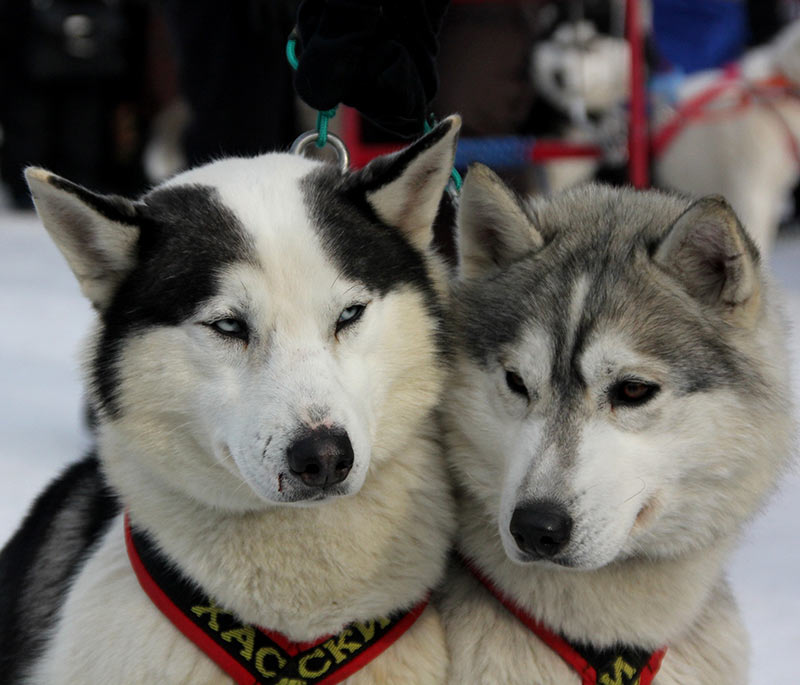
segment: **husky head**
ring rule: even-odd
[[[536,90],[552,104],[566,114],[582,119],[589,113],[602,113],[616,106],[627,98],[630,48],[625,40],[599,34],[591,22],[579,21],[559,26],[550,40],[538,42],[531,57],[531,71]]]
[[[757,251],[725,200],[711,196],[693,202],[666,194],[589,186],[523,206],[488,168],[474,167],[466,179],[459,210],[460,274],[454,286],[455,330],[459,348],[446,402],[449,458],[467,499],[497,526],[504,550],[510,559],[591,570],[630,556],[674,556],[730,535],[759,504],[790,450],[790,413],[781,327],[768,303]]]
[[[89,347],[87,366],[92,405],[98,414],[98,442],[112,482],[142,494],[156,483],[212,506],[244,511],[285,504],[307,504],[359,492],[371,465],[398,451],[435,404],[443,378],[441,316],[442,268],[431,249],[432,226],[453,160],[459,120],[454,116],[404,151],[378,159],[359,172],[341,174],[338,168],[290,154],[269,154],[249,159],[226,159],[183,173],[135,201],[98,195],[45,171],[29,168],[27,176],[38,212],[98,314],[98,325]]]

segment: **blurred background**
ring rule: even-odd
[[[133,196],[186,167],[227,155],[250,155],[288,147],[299,133],[314,126],[315,112],[296,97],[284,47],[295,22],[298,0],[244,0],[228,3],[203,0],[0,0],[0,379],[0,544],[10,535],[39,488],[88,446],[77,351],[92,317],[65,265],[36,219],[21,171],[28,165],[40,165],[94,190]],[[436,63],[440,87],[429,107],[438,118],[460,111],[465,125],[456,166],[479,160],[495,168],[522,193],[550,193],[590,179],[699,194],[722,193],[734,205],[785,292],[788,319],[800,324],[800,240],[797,185],[800,178],[800,0],[451,0],[441,27]],[[751,529],[732,566],[732,579],[754,642],[753,683],[795,683],[794,651],[800,644],[800,478],[792,471],[778,496]],[[356,165],[403,142],[397,134],[343,106],[330,125],[344,137]],[[795,332],[791,346],[797,361],[800,338]]]
[[[795,191],[800,173],[800,100],[800,3],[796,0],[444,0],[416,0],[408,5],[409,21],[429,21],[433,44],[413,47],[433,59],[440,85],[425,85],[429,111],[439,118],[458,110],[465,124],[457,166],[478,160],[497,168],[519,191],[547,193],[594,178],[609,182],[669,188],[696,194],[718,192],[728,197],[758,242],[768,251],[779,227],[796,219]],[[28,209],[31,201],[20,172],[28,164],[40,165],[98,191],[135,195],[184,168],[224,155],[245,155],[286,148],[300,132],[313,126],[314,112],[295,96],[284,46],[295,23],[299,0],[245,0],[223,4],[207,0],[0,0],[0,173],[5,207]],[[401,141],[384,115],[365,120],[356,111],[341,108],[331,127],[344,136],[357,166]],[[422,132],[404,128],[405,137]],[[314,82],[326,84],[325,73]]]

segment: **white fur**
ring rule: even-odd
[[[76,581],[68,597],[46,659],[38,665],[26,682],[77,685],[113,682],[122,685],[141,685],[145,683],[182,683],[194,685],[221,685],[233,682],[216,664],[177,631],[144,593],[132,572],[124,548],[122,518],[118,517]],[[433,685],[443,682],[444,670],[441,649],[444,638],[436,609],[428,607],[414,626],[376,660],[345,681],[349,685],[423,683]]]
[[[218,292],[182,325],[147,328],[127,339],[120,357],[119,416],[99,415],[98,448],[109,480],[137,525],[150,533],[161,550],[217,602],[242,620],[280,632],[299,643],[336,632],[354,620],[369,620],[418,603],[441,577],[453,525],[451,497],[431,418],[444,380],[432,320],[420,291],[402,286],[383,297],[346,278],[331,264],[305,211],[297,182],[317,164],[292,155],[268,155],[259,158],[224,160],[178,176],[168,183],[212,185],[254,239],[255,258],[220,271]],[[171,626],[139,588],[124,549],[122,525],[118,517],[76,577],[47,650],[35,667],[27,683],[226,683],[230,679]],[[310,498],[285,475],[285,448],[300,426],[333,425],[343,426],[352,440],[355,461],[351,473],[336,493]],[[435,684],[443,681],[446,664],[443,633],[436,610],[429,607],[413,627],[377,660],[345,682],[350,683]],[[204,323],[245,315],[252,331],[248,343],[223,339]],[[356,328],[334,332],[338,316],[355,302],[368,304]],[[439,161],[449,171],[457,125],[437,144],[450,150]],[[444,291],[443,267],[430,255],[427,265],[439,291]],[[438,185],[411,184],[418,196],[441,195],[445,180]],[[62,231],[56,217],[48,229]]]
[[[50,183],[51,174],[41,169],[27,169],[26,175],[39,215],[45,225],[54,225],[72,224],[72,229],[50,233],[78,279],[82,292],[96,309],[103,309],[108,303],[114,290],[123,276],[133,265],[133,251],[138,234],[134,228],[122,223],[112,222],[87,209],[86,205],[71,194],[56,188]]]
[[[389,183],[367,194],[367,198],[379,216],[388,224],[401,228],[406,234],[414,245],[423,250],[429,247],[431,236],[430,228],[435,220],[442,197],[434,193],[421,193],[420,189],[426,187],[438,187],[447,183],[452,171],[452,165],[455,153],[455,139],[451,136],[447,136],[444,144],[434,145],[411,161],[405,173]],[[450,117],[457,130],[461,120],[457,114]]]
[[[549,41],[543,41],[536,45],[531,58],[531,70],[536,88],[551,102],[575,118],[585,120],[588,112],[606,111],[624,101],[628,91],[626,78],[629,71],[630,50],[625,40],[598,34],[593,24],[587,20],[561,25]]]

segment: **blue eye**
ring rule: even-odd
[[[356,322],[361,316],[366,307],[364,304],[353,304],[342,311],[336,323],[336,333],[337,333],[344,328]]]
[[[230,318],[225,318],[207,324],[218,333],[226,337],[231,337],[240,339],[247,342],[249,338],[249,331],[247,325],[241,320]]]

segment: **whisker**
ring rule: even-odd
[[[646,490],[647,486],[645,480],[640,477],[636,478],[642,483],[642,487],[635,493],[623,501],[622,504],[624,504],[636,497]]]

